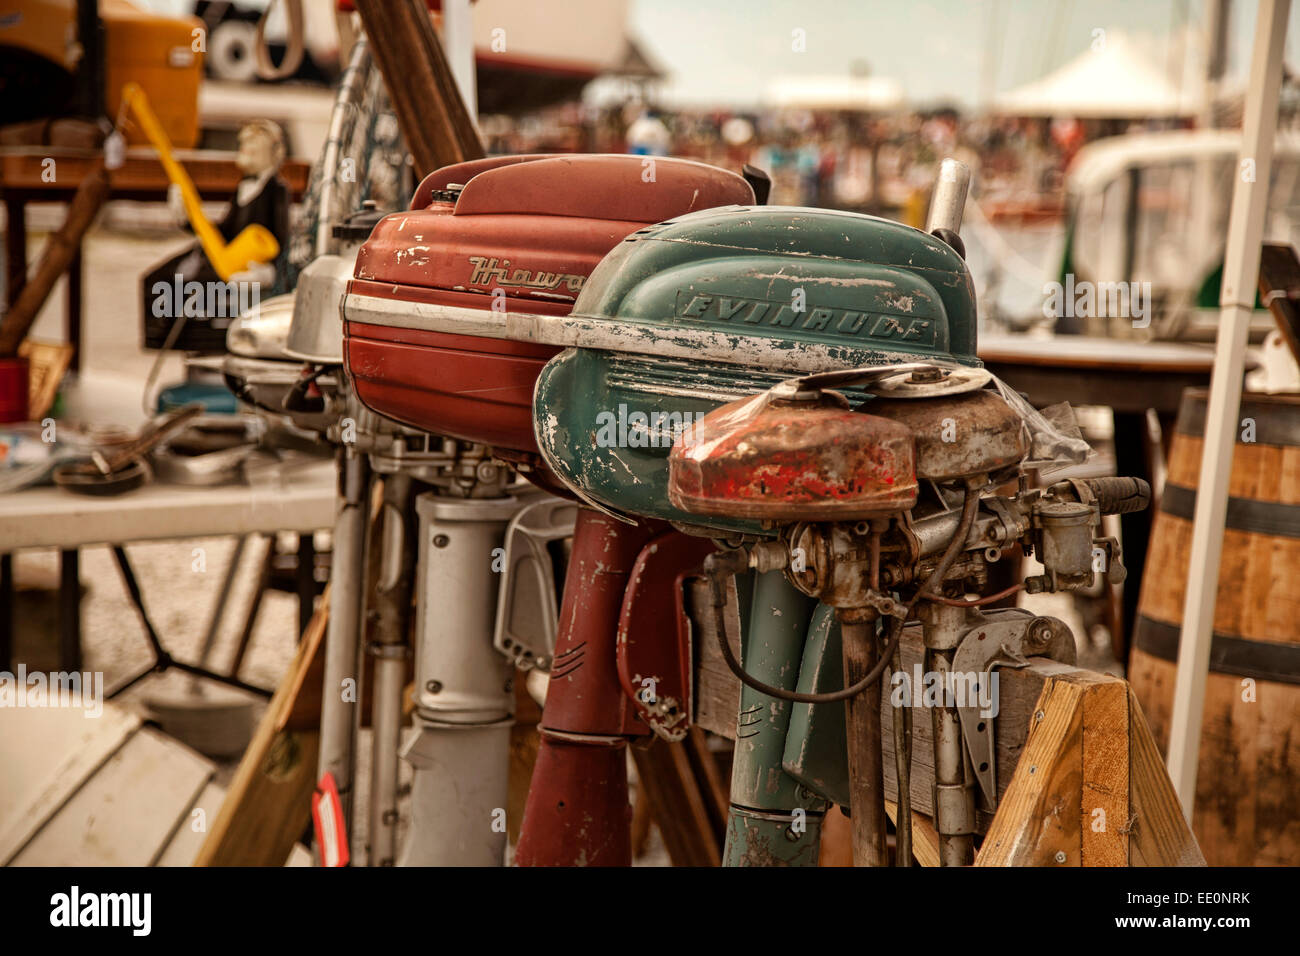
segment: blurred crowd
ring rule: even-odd
[[[830,207],[879,214],[918,224],[939,160],[950,155],[963,160],[978,172],[976,183],[982,200],[995,212],[1004,205],[1010,215],[1038,209],[1047,216],[1060,212],[1064,171],[1083,144],[1100,136],[1129,131],[1130,126],[1072,120],[1001,117],[964,118],[953,109],[873,115],[835,111],[788,110],[742,113],[719,110],[656,111],[637,104],[601,108],[573,103],[521,118],[485,116],[481,124],[490,152],[625,152],[688,157],[734,168],[748,162],[769,172],[774,184],[770,203]]]

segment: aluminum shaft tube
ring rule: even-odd
[[[522,505],[516,498],[460,499],[428,493],[417,496],[418,532],[415,725],[416,733],[402,753],[414,769],[410,830],[398,860],[401,866],[496,866],[504,863],[510,728],[514,704],[512,665],[492,647],[499,584],[492,565],[502,547],[506,525]]]
[[[338,452],[341,505],[334,526],[329,618],[326,635],[318,779],[328,773],[334,775],[349,839],[353,836],[353,790],[357,730],[359,725],[361,624],[364,584],[364,564],[371,477],[368,457],[347,446]]]
[[[407,640],[410,623],[417,540],[413,510],[413,481],[409,475],[399,472],[385,477],[380,519],[380,545],[372,560],[379,562],[379,573],[373,597],[373,607],[367,608],[367,620],[372,622],[370,652],[374,659],[372,719],[372,755],[368,837],[371,866],[393,866],[396,854],[397,797],[399,749],[402,726],[402,694],[406,678]]]
[[[934,755],[934,819],[939,838],[940,861],[942,866],[967,866],[974,861],[975,798],[973,774],[968,771],[959,715],[955,706],[936,706],[931,709]],[[926,672],[946,676],[952,668],[953,654],[964,629],[966,610],[922,601],[920,617],[922,621]],[[945,679],[943,687],[950,686]]]

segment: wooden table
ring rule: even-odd
[[[60,655],[62,671],[81,671],[79,550],[87,545],[108,544],[112,549],[147,636],[157,653],[161,648],[124,549],[125,542],[291,531],[300,533],[297,581],[301,620],[310,617],[314,596],[312,532],[333,527],[336,507],[337,479],[334,462],[325,460],[269,473],[257,483],[202,487],[155,483],[115,497],[84,496],[48,485],[0,495],[0,545],[6,558],[19,549],[51,547],[60,549]],[[12,621],[0,620],[0,670],[10,666]],[[0,584],[0,611],[7,617],[12,606],[12,576],[7,566]]]
[[[1170,439],[1184,388],[1208,386],[1213,368],[1214,346],[1206,344],[1128,340],[1077,336],[1056,336],[1048,339],[992,335],[979,337],[978,354],[991,372],[1028,397],[1030,403],[1039,408],[1065,401],[1075,405],[1109,406],[1114,413],[1116,470],[1119,475],[1141,477],[1154,485],[1156,450],[1148,439],[1147,410],[1155,410],[1166,442]],[[1127,579],[1123,592],[1124,640],[1116,645],[1123,647],[1135,619],[1151,526],[1158,503],[1154,498],[1147,511],[1120,516]],[[1248,359],[1247,372],[1259,364]]]
[[[69,202],[86,176],[96,167],[100,151],[58,147],[0,147],[0,195],[4,200],[8,221],[5,240],[7,300],[12,306],[26,279],[28,258],[25,207],[28,202]],[[123,165],[109,174],[110,200],[166,201],[169,181],[155,152],[144,148],[128,150]],[[193,180],[201,196],[208,201],[233,201],[242,174],[235,164],[235,154],[223,151],[182,150],[174,153]],[[69,268],[66,320],[66,340],[76,347],[71,368],[78,369],[80,360],[82,289],[82,258],[80,248]],[[295,201],[301,200],[307,186],[311,165],[298,160],[287,160],[279,170]]]

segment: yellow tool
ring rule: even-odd
[[[205,253],[222,280],[228,282],[231,276],[255,265],[272,262],[279,253],[279,244],[271,232],[259,224],[249,224],[227,244],[219,231],[204,215],[199,194],[188,174],[172,155],[170,143],[162,126],[153,112],[142,88],[134,82],[124,85],[122,97],[124,104],[129,106],[138,118],[145,133],[157,151],[168,178],[180,188],[187,216]]]

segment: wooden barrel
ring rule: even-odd
[[[1300,396],[1243,395],[1233,459],[1202,728],[1193,827],[1209,865],[1300,865]],[[1167,475],[1147,554],[1128,677],[1162,750],[1167,748],[1207,402],[1206,389],[1189,389],[1183,394]]]

